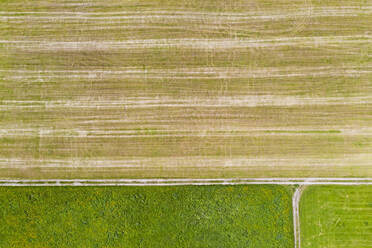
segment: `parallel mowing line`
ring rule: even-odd
[[[331,7],[318,7],[298,8],[294,11],[245,11],[244,13],[234,12],[230,12],[222,11],[224,12],[201,11],[191,11],[169,10],[159,10],[127,11],[115,11],[117,12],[110,11],[106,12],[92,11],[83,12],[75,11],[52,11],[48,12],[42,11],[21,11],[17,12],[13,11],[0,11],[0,15],[23,15],[19,17],[26,15],[69,15],[77,17],[82,16],[109,15],[107,16],[124,15],[151,15],[155,14],[162,15],[176,15],[199,16],[204,16],[219,17],[223,16],[232,17],[241,17],[247,16],[251,17],[272,16],[281,16],[285,17],[295,15],[293,16],[302,15],[308,15],[310,10],[312,11],[311,14],[327,14],[331,15],[335,14],[364,13],[368,13],[372,11],[372,7],[368,6],[345,6],[341,7],[333,6]]]
[[[0,20],[6,21],[11,20],[22,20],[26,21],[33,20],[46,20],[50,22],[61,20],[141,20],[141,22],[146,22],[146,19],[154,20],[155,19],[186,20],[200,20],[209,22],[210,21],[223,24],[227,21],[233,21],[238,22],[252,20],[261,20],[266,21],[277,20],[290,19],[307,16],[311,18],[328,17],[355,17],[364,14],[368,14],[372,13],[371,11],[354,11],[350,12],[346,11],[336,12],[313,13],[309,16],[307,12],[302,13],[288,14],[283,15],[277,14],[278,15],[247,16],[215,15],[188,13],[179,13],[163,15],[150,14],[146,15],[116,16],[82,16],[77,15],[63,16],[59,15],[39,16],[0,16]]]
[[[75,108],[79,109],[84,108],[88,109],[107,108],[147,108],[170,107],[247,107],[270,106],[284,106],[331,105],[344,105],[367,104],[372,104],[372,96],[358,97],[349,97],[345,98],[341,97],[312,97],[290,96],[284,96],[266,95],[262,96],[254,95],[246,95],[248,96],[232,97],[196,98],[165,98],[159,97],[148,100],[144,100],[138,99],[137,101],[129,100],[101,100],[93,99],[89,100],[45,101],[44,100],[38,101],[6,100],[0,101],[0,109],[18,109],[41,108]]]
[[[357,163],[363,166],[371,164],[364,164],[359,161],[363,160],[365,162],[371,161],[371,154],[365,154],[363,158],[359,155],[348,156],[346,159],[313,159],[301,158],[301,163],[298,162],[299,158],[288,159],[276,158],[259,159],[255,158],[229,158],[227,153],[227,157],[221,158],[218,157],[205,159],[207,158],[200,156],[192,158],[186,157],[173,158],[169,163],[169,157],[153,158],[143,158],[123,160],[81,159],[39,159],[37,160],[9,158],[0,160],[0,168],[6,169],[27,168],[58,169],[62,171],[67,171],[70,169],[102,170],[103,171],[126,168],[133,169],[143,169],[147,167],[150,171],[153,168],[173,169],[171,168],[189,168],[190,164],[197,164],[196,168],[245,168],[270,165],[284,167],[287,169],[296,169],[299,165],[304,167],[315,166],[319,167],[330,166],[333,168],[341,168],[348,165]]]
[[[0,137],[29,137],[52,138],[114,138],[112,139],[121,138],[144,138],[177,137],[221,137],[225,138],[230,137],[246,137],[277,136],[310,136],[314,134],[308,134],[304,133],[304,134],[299,133],[295,134],[270,134],[266,133],[258,134],[205,134],[163,134],[141,135],[89,135],[91,134],[85,135],[48,135],[26,134],[20,133],[18,134],[5,136],[0,134]]]
[[[5,70],[0,70],[0,74],[3,79],[19,81],[26,80],[30,82],[35,81],[39,81],[51,79],[87,79],[92,80],[109,79],[163,79],[231,79],[254,78],[279,78],[302,77],[346,76],[351,77],[358,77],[364,74],[372,74],[372,66],[352,67],[329,67],[315,67],[299,68],[293,67],[256,69],[252,69],[228,67],[213,67],[166,69],[160,69],[118,68],[110,70],[93,69],[91,70],[19,70],[15,69]]]
[[[290,46],[296,45],[303,46],[318,46],[324,44],[360,44],[372,42],[372,35],[350,35],[348,36],[334,36],[290,37],[267,39],[239,39],[235,38],[205,39],[188,38],[180,39],[150,39],[136,40],[114,41],[71,41],[19,40],[0,40],[0,44],[4,44],[9,48],[30,49],[43,51],[52,50],[56,51],[61,50],[105,50],[145,48],[167,48],[174,47],[214,49],[261,47]]]

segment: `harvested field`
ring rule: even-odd
[[[372,210],[372,186],[311,186],[305,189],[302,195],[300,203],[301,241],[301,248],[337,248],[372,247],[372,230],[371,228],[372,218],[371,214]]]
[[[0,5],[0,178],[222,178],[245,177],[372,177],[372,1],[333,0],[327,1],[303,0],[209,0],[199,1],[181,0],[83,1],[41,1],[1,0]]]
[[[217,186],[143,187],[23,187],[16,188],[8,187],[0,187],[0,247],[6,247],[230,247],[271,247],[286,248],[293,247],[293,238],[291,200],[292,189],[282,186]]]

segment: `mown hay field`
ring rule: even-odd
[[[0,187],[0,247],[135,247],[230,247],[271,247],[286,248],[293,247],[293,236],[291,198],[292,191],[289,187],[277,186],[182,186],[178,187]]]
[[[352,248],[372,247],[372,186],[311,186],[305,189],[301,198],[300,205],[301,239],[301,248]]]
[[[88,0],[83,2],[71,0],[52,1],[48,0],[25,1],[17,0],[0,0],[0,178],[83,178],[260,177],[317,177],[372,176],[372,2],[368,0],[208,0],[204,1],[180,0]]]

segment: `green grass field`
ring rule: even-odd
[[[311,186],[305,190],[301,198],[300,205],[301,239],[301,248],[363,248],[372,247],[372,186]]]
[[[182,186],[178,187],[32,187],[24,188],[0,187],[0,247],[165,247],[255,247],[293,247],[293,235],[291,201],[291,189],[283,186]]]

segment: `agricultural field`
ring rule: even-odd
[[[293,235],[291,201],[292,188],[281,186],[182,186],[180,187],[0,187],[0,247],[128,247],[269,247],[288,248],[293,246]]]
[[[314,186],[314,184],[372,184],[372,0],[58,0],[0,0],[0,247],[234,247],[357,248],[372,247],[372,191],[370,186]]]
[[[0,178],[216,178],[239,177],[352,177],[372,176],[372,2],[368,0],[202,0],[109,0],[105,1],[47,0],[0,0]]]
[[[312,186],[305,189],[302,195],[300,203],[301,239],[301,248],[363,248],[372,247],[372,185],[366,186]]]

